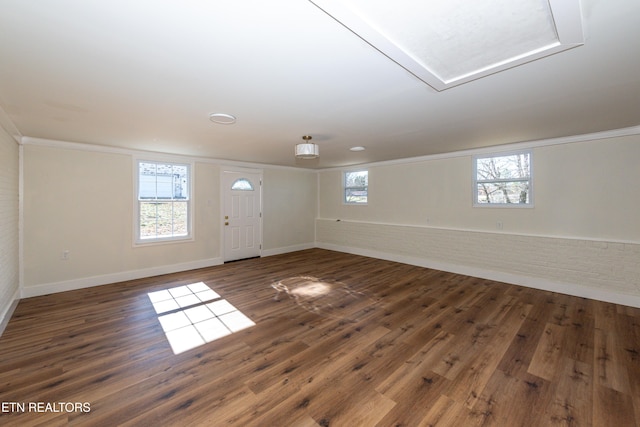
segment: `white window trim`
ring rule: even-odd
[[[342,171],[342,187],[341,196],[343,205],[352,206],[367,206],[369,202],[369,190],[370,184],[369,186],[370,175],[368,169],[364,169],[358,168],[360,169],[351,169]],[[356,172],[367,172],[367,179],[368,183],[367,187],[367,202],[363,203],[351,202],[346,202],[346,188],[360,188],[358,187],[346,187],[346,173],[352,173]]]
[[[143,157],[133,157],[133,209],[133,247],[150,246],[194,241],[194,196],[195,192],[194,175],[194,162],[183,158],[147,156]],[[174,164],[183,165],[188,166],[189,181],[188,185],[189,191],[189,198],[187,201],[187,208],[188,212],[187,219],[187,227],[188,231],[186,236],[166,237],[143,239],[140,238],[140,216],[138,194],[139,196],[139,164],[141,162]]]
[[[479,154],[472,156],[472,207],[489,208],[502,208],[525,209],[534,207],[534,170],[533,151],[529,149],[521,150],[501,152],[496,152],[484,154]],[[477,186],[477,160],[480,159],[495,157],[503,157],[515,155],[519,155],[522,154],[529,154],[529,179],[507,179],[501,180],[505,182],[528,181],[529,183],[529,203],[524,204],[520,203],[478,203]]]

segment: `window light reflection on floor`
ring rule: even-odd
[[[255,325],[255,323],[226,300],[202,282],[148,293],[149,298],[157,314],[162,327],[174,353],[177,354],[215,340],[230,334]]]

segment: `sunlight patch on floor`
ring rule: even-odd
[[[230,303],[202,282],[148,293],[149,298],[158,316],[159,321],[175,355],[233,333],[255,325],[255,323]]]
[[[338,281],[321,279],[310,276],[295,276],[282,279],[270,285],[276,292],[273,300],[280,301],[282,295],[286,295],[299,306],[310,312],[327,317],[346,319],[352,315],[354,307],[365,306],[373,307],[376,303],[363,293],[352,289],[346,284]]]

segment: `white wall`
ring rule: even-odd
[[[24,201],[23,205],[24,231],[24,265],[23,296],[35,295],[209,265],[219,264],[219,209],[207,205],[207,200],[219,200],[219,173],[216,165],[195,162],[193,207],[194,211],[194,241],[133,247],[134,212],[133,177],[134,159],[132,155],[26,144],[24,148],[23,174],[24,178]],[[67,249],[70,255],[68,261],[60,258]]]
[[[315,246],[315,218],[317,210],[317,182],[316,173],[311,171],[287,169],[265,169],[263,176],[263,220],[264,224],[263,237],[263,256],[309,248]]]
[[[366,206],[342,205],[340,170],[312,171],[265,167],[263,191],[263,256],[316,246],[394,260],[567,293],[640,306],[640,223],[636,218],[640,203],[640,168],[634,166],[640,156],[640,135],[635,135],[533,148],[535,207],[530,209],[472,208],[472,157],[463,155],[370,167],[370,203]],[[133,247],[133,155],[115,150],[101,152],[68,144],[53,145],[29,143],[23,146],[24,202],[24,271],[21,295],[29,296],[220,263],[220,165],[205,159],[194,164],[195,241],[144,247]],[[70,250],[70,260],[60,260],[63,250]],[[496,221],[503,223],[503,230],[496,230]]]
[[[48,142],[40,143],[29,140],[24,144],[24,274],[22,296],[31,296],[202,267],[221,263],[220,172],[223,167],[207,159],[195,161],[193,182],[194,240],[157,245],[133,246],[134,208],[134,155],[124,150],[100,150],[89,145]],[[266,255],[314,246],[314,224],[317,186],[314,172],[294,170],[265,169],[264,174],[263,246]],[[145,157],[151,160],[168,158],[150,154]],[[65,250],[69,250],[69,260],[60,259]]]
[[[0,334],[5,320],[18,296],[19,276],[19,203],[18,197],[19,193],[19,146],[12,136],[0,126],[0,254]]]
[[[585,142],[542,146],[533,149],[535,206],[531,208],[473,208],[472,203],[472,156],[455,156],[411,163],[369,167],[369,204],[365,206],[343,205],[341,199],[341,170],[320,171],[320,217],[317,222],[317,241],[319,246],[391,259],[515,283],[635,305],[640,305],[640,222],[637,218],[640,207],[640,169],[635,165],[640,157],[640,135],[633,135]],[[502,231],[495,228],[498,220],[504,225]]]

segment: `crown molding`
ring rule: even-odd
[[[640,135],[640,125],[635,126],[592,133],[540,140],[532,140],[479,148],[438,154],[406,158],[384,161],[321,169],[318,171],[330,171],[394,165],[408,164],[434,160],[446,159],[486,154],[493,154],[530,149],[535,148],[549,146],[584,142],[614,138],[636,135]]]
[[[144,157],[163,158],[169,160],[178,160],[213,164],[221,166],[238,167],[254,169],[274,169],[291,170],[309,172],[316,172],[316,170],[305,168],[278,165],[254,163],[204,157],[175,154],[164,152],[145,150],[139,150],[85,143],[73,142],[30,137],[21,137],[21,144],[25,145],[60,148],[64,149],[95,152],[111,154],[118,154],[136,157]]]
[[[23,137],[13,122],[10,117],[6,112],[0,104],[0,127],[6,131],[19,145]]]
[[[347,166],[315,169],[287,166],[246,162],[195,156],[188,156],[163,152],[147,151],[85,143],[71,142],[22,136],[17,140],[24,145],[31,145],[116,154],[120,154],[140,157],[145,156],[165,157],[175,159],[183,159],[190,161],[235,167],[290,170],[310,172],[329,171],[384,166],[408,164],[427,161],[505,152],[522,150],[548,146],[568,144],[636,135],[640,135],[640,125],[635,126],[586,134],[539,140],[533,140],[459,151],[384,161],[358,164]],[[0,107],[0,125],[3,113]]]

